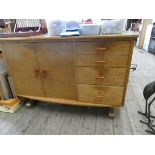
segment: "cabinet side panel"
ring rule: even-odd
[[[130,51],[128,57],[128,63],[126,73],[125,82],[124,87],[124,91],[123,95],[122,104],[124,105],[126,93],[127,88],[128,84],[129,77],[130,71],[130,69],[132,57],[134,45],[134,42],[136,41],[132,40],[128,43],[130,43]]]

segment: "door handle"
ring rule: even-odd
[[[101,95],[97,95],[95,98],[96,102],[102,102],[104,98],[105,97]]]
[[[107,50],[107,47],[99,47],[95,49],[97,50],[95,51],[99,52],[102,52]]]
[[[34,77],[36,77],[36,79],[39,75],[39,70],[38,69],[34,69]]]
[[[99,95],[95,97],[98,99],[101,99],[105,97],[103,95]]]
[[[96,79],[104,79],[104,76],[96,76]]]
[[[48,71],[44,70],[42,72],[42,78],[45,79],[47,78],[47,72]]]
[[[96,64],[102,63],[106,63],[106,61],[104,60],[98,60],[97,59]]]

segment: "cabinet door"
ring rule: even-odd
[[[33,44],[29,43],[8,43],[4,45],[4,54],[7,61],[13,82],[14,87],[17,94],[20,95],[43,96],[44,96],[44,92],[40,76],[39,67],[38,65],[36,53],[34,49]]]
[[[43,83],[44,88],[46,96],[49,97],[65,99],[75,99],[76,97],[75,87],[76,81],[75,83],[74,63],[74,46],[73,42],[52,42],[54,41],[47,43],[36,43],[35,46],[37,52],[39,64],[40,66]]]

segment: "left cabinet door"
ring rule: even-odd
[[[8,65],[15,90],[17,95],[23,95],[36,96],[40,96],[40,97],[44,96],[44,92],[40,75],[40,72],[36,54],[32,43],[21,43],[17,42],[19,43],[8,43],[4,44],[3,48],[3,52]]]

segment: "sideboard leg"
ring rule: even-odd
[[[114,108],[109,108],[109,113],[108,114],[109,118],[114,119],[115,115],[115,113]]]

